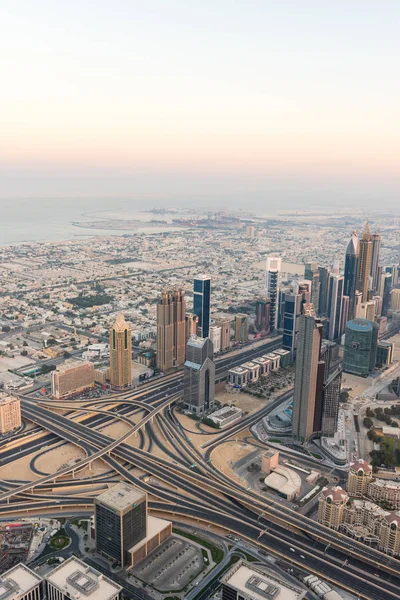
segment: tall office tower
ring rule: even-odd
[[[362,293],[358,291],[356,291],[354,298],[354,313],[355,317],[353,318],[357,318],[360,316],[362,300]]]
[[[177,290],[173,291],[163,291],[157,305],[157,367],[162,371],[167,371],[173,368],[183,365],[185,360],[185,344],[186,328],[185,315],[186,303],[183,290]]]
[[[231,345],[230,341],[231,335],[231,320],[224,318],[222,319],[216,319],[214,323],[217,326],[221,328],[221,350],[227,350]]]
[[[341,388],[342,374],[342,370],[339,366],[330,376],[327,368],[325,371],[325,381],[323,385],[323,401],[322,412],[321,435],[327,437],[333,437],[337,431],[339,408],[339,401]]]
[[[248,336],[249,318],[247,314],[238,313],[235,318],[235,340],[243,342],[248,340]]]
[[[341,330],[342,336],[345,331],[345,327],[347,322],[349,319],[349,297],[347,296],[343,296],[342,301],[342,305],[341,326]]]
[[[184,398],[185,408],[193,412],[198,414],[208,410],[214,405],[215,383],[215,365],[213,361],[213,344],[209,338],[201,338],[196,336],[192,336],[187,343],[186,354],[186,361],[184,367]]]
[[[319,293],[319,315],[324,317],[327,313],[327,298],[328,294],[329,274],[329,270],[324,267],[319,267],[319,280],[320,284]]]
[[[375,305],[375,315],[376,317],[380,317],[382,313],[382,298],[379,296],[374,296],[373,299],[373,301]]]
[[[275,331],[278,326],[278,302],[280,278],[281,262],[281,258],[273,257],[267,257],[266,274],[266,295],[270,300],[270,330]]]
[[[359,254],[357,274],[357,290],[362,293],[362,302],[367,302],[368,298],[369,280],[371,267],[372,247],[372,238],[369,227],[368,220],[364,227],[362,237],[359,243]]]
[[[390,296],[390,308],[395,311],[400,310],[400,289],[398,288],[392,290]]]
[[[316,314],[319,314],[319,303],[320,281],[320,275],[317,263],[314,262],[310,263],[305,263],[305,279],[311,281],[311,294],[310,301],[313,305]]]
[[[343,365],[343,370],[347,373],[351,373],[361,376],[367,376],[371,370],[375,367],[377,350],[377,344],[379,329],[378,323],[363,319],[358,318],[347,322],[346,326]]]
[[[375,312],[375,301],[371,300],[367,302],[364,302],[361,304],[359,317],[362,318],[373,321],[375,320],[376,313]]]
[[[342,334],[342,306],[344,282],[343,276],[335,275],[330,275],[329,279],[328,296],[328,315],[330,320],[329,325],[329,333],[328,337],[330,341],[335,341],[339,340]]]
[[[16,429],[21,426],[21,415],[20,400],[10,396],[4,395],[0,397],[0,434],[8,433]]]
[[[385,273],[384,276],[383,294],[382,299],[382,316],[386,316],[387,315],[390,303],[390,295],[392,287],[392,275],[389,273]]]
[[[380,256],[381,238],[378,233],[374,233],[371,238],[372,240],[372,247],[370,269],[370,275],[372,278],[372,288],[375,294],[379,284],[379,262]]]
[[[186,343],[192,335],[197,335],[198,319],[197,315],[190,313],[186,312],[188,313],[185,313],[185,335]]]
[[[131,564],[130,549],[147,536],[147,494],[129,484],[120,482],[100,494],[94,501],[95,515],[96,551],[111,560],[116,562],[123,567]]]
[[[270,329],[270,307],[271,301],[267,298],[260,298],[256,300],[256,312],[255,327],[258,332],[263,333],[269,333]]]
[[[391,285],[393,286],[397,285],[398,281],[398,272],[397,265],[389,265],[384,267],[384,272],[386,273],[390,273],[391,277]]]
[[[132,381],[132,329],[126,322],[122,314],[118,314],[115,323],[111,329],[110,334],[110,379],[111,385],[118,388],[122,388],[131,385]]]
[[[353,319],[355,312],[355,295],[357,288],[358,258],[359,260],[359,239],[357,234],[354,230],[346,250],[344,280],[344,295],[349,296],[349,319]]]
[[[214,351],[214,354],[220,352],[221,348],[221,328],[215,325],[211,326],[210,327],[209,336],[212,342]]]
[[[197,334],[201,337],[205,338],[209,336],[210,314],[211,284],[210,278],[206,276],[202,276],[194,279],[194,286],[193,309],[194,314],[196,314],[198,318],[198,329]]]
[[[52,396],[58,399],[70,396],[70,395],[77,394],[89,388],[94,386],[94,364],[90,362],[73,359],[68,359],[58,366],[52,372]]]
[[[320,356],[322,333],[322,325],[316,318],[312,305],[305,305],[303,308],[303,313],[299,318],[299,328],[295,376],[293,408],[292,427],[293,439],[302,443],[308,441],[312,436],[314,432],[314,423],[317,387],[317,382],[319,371]]]
[[[291,352],[291,360],[294,361],[296,357],[296,352],[298,339],[299,323],[299,318],[302,311],[303,301],[302,303],[303,297],[301,293],[298,293],[295,290],[285,293],[285,305],[283,317],[283,329],[282,348]]]

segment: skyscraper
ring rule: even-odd
[[[314,432],[314,422],[317,388],[322,332],[322,325],[316,318],[314,308],[310,304],[303,307],[303,313],[299,318],[299,330],[296,361],[294,392],[292,427],[293,439],[300,442],[307,442],[312,436]]]
[[[260,298],[256,300],[256,312],[255,327],[258,332],[263,333],[269,333],[270,329],[270,307],[271,301],[267,298]]]
[[[327,298],[328,292],[329,270],[324,267],[319,267],[319,279],[320,283],[319,294],[319,316],[325,316],[327,312]]]
[[[183,290],[177,290],[173,291],[163,291],[157,305],[157,366],[162,371],[168,371],[169,369],[183,365],[185,360],[185,342],[186,331],[185,315],[186,303]]]
[[[316,314],[319,314],[319,302],[320,280],[320,275],[317,263],[314,262],[310,263],[305,263],[305,279],[311,281],[311,296],[310,301],[313,305]]]
[[[337,275],[330,275],[329,279],[328,298],[328,314],[330,322],[329,323],[329,340],[334,341],[338,340],[342,334],[342,328],[341,330],[342,322],[341,318],[342,312],[342,305],[344,282],[344,277]]]
[[[379,327],[377,323],[364,319],[358,318],[347,322],[346,326],[344,352],[343,365],[343,370],[347,373],[351,373],[362,376],[367,376],[369,372],[375,367]]]
[[[147,536],[147,494],[128,484],[121,482],[103,492],[94,501],[95,515],[96,545],[97,552],[116,562],[123,567],[131,563],[129,550]]]
[[[377,292],[379,284],[379,263],[380,255],[381,237],[377,232],[372,235],[372,247],[370,269],[370,275],[372,278],[372,288],[375,294]]]
[[[187,313],[189,312],[185,313],[185,335],[186,343],[192,335],[197,335],[198,319],[197,315],[192,314],[194,313]]]
[[[383,274],[383,284],[382,307],[382,316],[386,316],[390,305],[390,296],[392,288],[392,274],[387,272]]]
[[[205,276],[194,279],[194,286],[193,309],[194,314],[196,314],[198,318],[198,335],[204,338],[208,337],[209,333],[210,317],[211,282],[210,277]]]
[[[238,313],[235,318],[235,340],[244,342],[248,340],[248,326],[249,318],[247,314]]]
[[[295,360],[298,339],[299,323],[299,318],[302,312],[303,300],[303,294],[294,290],[285,293],[285,301],[283,319],[283,334],[282,345],[283,349],[291,351],[291,360]]]
[[[359,255],[359,240],[357,232],[353,232],[346,250],[344,280],[344,295],[349,296],[349,319],[354,318],[355,308],[355,295],[357,288],[358,261]]]
[[[221,350],[225,350],[229,348],[231,344],[230,342],[231,332],[231,320],[228,318],[224,318],[220,319],[215,319],[215,325],[221,328]]]
[[[215,385],[215,365],[213,361],[213,344],[209,338],[201,338],[196,336],[192,336],[187,343],[186,354],[186,359],[184,369],[184,402],[187,409],[197,414],[202,413],[212,407],[214,403]]]
[[[368,300],[368,294],[371,265],[372,249],[372,238],[368,222],[368,220],[365,224],[363,231],[362,238],[359,243],[359,253],[357,275],[357,282],[356,286],[358,291],[362,293],[362,301],[365,302]]]
[[[110,379],[111,385],[118,388],[123,388],[132,384],[132,329],[126,322],[122,314],[118,314],[115,323],[110,332]]]
[[[277,329],[278,315],[278,297],[280,278],[281,262],[281,258],[273,257],[267,257],[266,274],[266,294],[270,301],[270,330],[273,331]]]

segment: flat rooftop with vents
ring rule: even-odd
[[[21,599],[38,600],[41,598],[40,587],[42,580],[36,573],[21,563],[0,575],[0,600],[23,600]]]
[[[146,493],[130,485],[120,482],[102,493],[96,499],[96,503],[99,503],[113,510],[119,511],[123,511],[135,504],[138,504],[146,500]]]
[[[62,593],[61,597],[77,600],[85,597],[91,600],[118,600],[122,587],[114,582],[82,561],[74,557],[71,557],[51,571],[46,577],[48,596],[48,600],[60,600],[60,596],[57,592]]]

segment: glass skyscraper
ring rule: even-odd
[[[194,279],[193,313],[198,317],[198,335],[203,338],[209,337],[210,315],[211,281],[209,277],[204,276]]]

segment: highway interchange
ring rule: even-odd
[[[99,400],[57,402],[58,406],[69,411],[61,415],[52,411],[53,402],[21,396],[23,419],[35,423],[35,429],[17,436],[16,447],[0,446],[0,465],[32,454],[40,447],[54,448],[62,440],[78,445],[85,451],[86,457],[77,463],[51,474],[40,474],[39,479],[28,482],[1,481],[0,500],[0,518],[42,513],[53,514],[61,511],[85,514],[92,512],[93,496],[106,482],[124,479],[149,492],[151,513],[191,522],[196,519],[200,528],[212,525],[249,541],[263,549],[352,592],[362,598],[373,600],[399,598],[400,562],[372,548],[339,534],[280,504],[265,499],[250,489],[246,489],[213,466],[212,451],[227,439],[249,428],[278,404],[287,394],[264,407],[261,411],[243,419],[222,432],[216,432],[213,440],[204,445],[204,455],[197,449],[175,415],[174,403],[182,395],[182,373],[178,372],[132,390]],[[216,364],[217,378],[222,378],[229,368],[278,347],[281,340],[272,340],[263,348],[250,348],[243,353],[224,356]],[[100,457],[111,468],[106,473],[83,480],[74,479],[76,472]],[[110,438],[98,429],[116,420],[122,419],[130,429],[118,439]],[[132,435],[140,435],[139,447],[132,447],[124,442]],[[163,450],[163,457],[156,456],[151,450],[155,444]],[[138,476],[137,469],[153,477]]]

